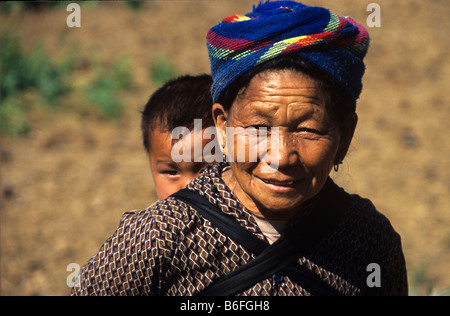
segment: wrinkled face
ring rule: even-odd
[[[237,160],[238,151],[236,147],[237,142],[224,141],[225,151],[229,155],[230,144],[234,144],[231,166],[232,172],[226,172],[222,175],[225,182],[234,192],[241,202],[255,215],[271,219],[289,219],[298,211],[301,204],[319,193],[325,183],[334,163],[338,152],[346,152],[349,142],[342,142],[340,130],[329,117],[322,94],[318,88],[318,83],[306,75],[290,70],[264,71],[254,77],[245,91],[238,95],[229,112],[224,111],[220,104],[214,104],[213,113],[216,124],[225,140],[227,138],[226,127],[257,128],[266,127],[269,132],[273,126],[278,128],[278,142],[268,146],[268,155],[272,161],[277,160],[275,168],[271,165],[272,172],[267,172],[270,162],[258,158],[256,162]],[[246,146],[245,150],[248,158],[248,152],[253,146]],[[353,127],[352,135],[356,124],[355,120]]]
[[[172,149],[175,144],[172,140],[172,136],[170,132],[162,132],[156,129],[149,131],[149,159],[154,183],[158,198],[161,200],[182,189],[195,178],[200,175],[201,171],[207,164],[205,161],[195,162],[194,152],[193,131],[188,139],[189,144],[184,144],[184,148],[190,148],[189,161],[174,162],[172,158]],[[203,148],[209,140],[202,140]],[[182,138],[179,142],[183,142]]]

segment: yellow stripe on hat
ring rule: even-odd
[[[327,26],[324,30],[324,32],[335,32],[338,28],[340,24],[340,21],[338,15],[331,13],[330,14],[330,20]]]
[[[238,22],[251,20],[251,18],[247,17],[248,16],[236,14],[233,18],[233,22]]]
[[[278,55],[284,50],[292,44],[301,42],[306,45],[311,44],[317,41],[317,39],[313,39],[310,35],[305,35],[303,36],[295,37],[277,42],[262,56],[258,62],[258,64],[270,59]],[[312,38],[309,41],[308,38]]]

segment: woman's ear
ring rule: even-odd
[[[219,142],[222,148],[224,154],[226,151],[226,135],[227,117],[227,113],[221,104],[217,103],[215,103],[212,108],[212,114],[215,125],[218,131],[221,135],[221,137],[219,137]]]
[[[340,142],[338,150],[335,159],[335,164],[341,164],[344,159],[347,153],[354,135],[355,130],[357,125],[358,119],[356,112],[351,113],[339,127],[340,137]]]

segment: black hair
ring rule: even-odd
[[[339,84],[316,67],[306,60],[295,54],[286,54],[258,65],[238,78],[230,84],[218,98],[218,102],[223,106],[226,111],[230,110],[235,100],[239,95],[243,95],[248,87],[252,79],[258,74],[268,70],[294,70],[305,74],[316,80],[320,85],[320,89],[324,96],[332,118],[336,124],[342,123],[348,115],[355,112],[356,102]]]
[[[182,126],[186,127],[191,131],[194,127],[194,119],[202,119],[202,128],[214,126],[214,122],[212,116],[212,98],[210,90],[212,83],[212,79],[210,75],[203,75],[193,76],[187,75],[171,80],[154,92],[146,104],[142,112],[141,125],[141,129],[143,140],[143,145],[148,153],[149,147],[149,130],[157,128],[169,132],[178,127]]]

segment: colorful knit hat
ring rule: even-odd
[[[354,100],[358,99],[362,89],[362,79],[365,69],[363,61],[369,47],[369,36],[367,30],[351,18],[339,16],[322,7],[312,7],[293,1],[270,1],[260,3],[252,12],[245,15],[234,15],[226,18],[220,23],[209,30],[207,36],[207,44],[211,65],[211,73],[214,80],[211,90],[214,102],[218,100],[222,92],[237,78],[257,65],[284,54],[295,53],[315,66],[337,82],[345,89]]]

